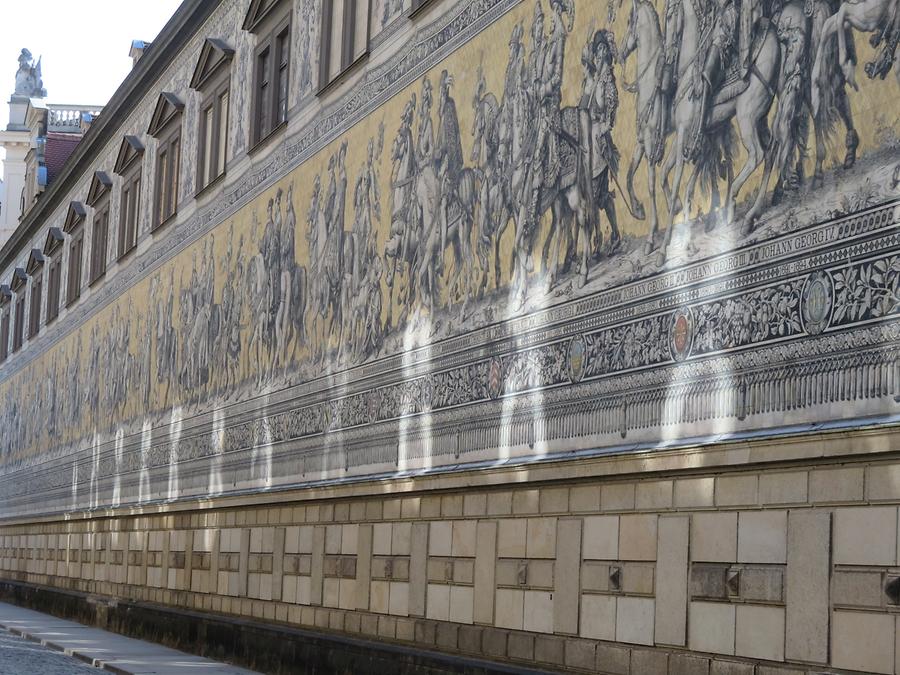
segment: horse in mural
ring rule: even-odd
[[[728,71],[721,73],[725,81],[709,97],[703,93],[704,50],[709,49],[707,18],[697,0],[681,0],[680,28],[667,23],[667,29],[680,33],[672,123],[674,137],[664,159],[662,184],[668,207],[668,229],[659,254],[659,264],[663,264],[669,251],[678,215],[683,211],[686,223],[692,216],[691,206],[697,181],[704,175],[713,177],[721,173],[723,164],[727,173],[726,201],[721,219],[729,223],[734,220],[736,198],[749,177],[764,161],[769,135],[766,119],[773,102],[778,81],[781,51],[774,28],[767,18],[759,18],[748,51],[748,69],[745,77]],[[748,157],[736,176],[732,176],[729,143],[733,120],[736,124],[740,139]],[[689,161],[694,165],[682,195],[682,181]],[[674,169],[674,176],[670,187],[669,178]]]
[[[625,36],[619,50],[619,59],[624,68],[631,54],[636,52],[637,74],[633,83],[624,85],[625,90],[635,94],[636,122],[636,140],[627,173],[626,186],[632,212],[640,221],[646,218],[645,207],[636,194],[634,187],[634,177],[642,162],[646,162],[650,212],[649,224],[651,237],[655,237],[659,227],[659,217],[657,205],[657,168],[663,157],[666,139],[670,131],[667,127],[668,117],[666,108],[668,101],[658,76],[664,59],[664,43],[658,15],[652,4],[647,0],[633,0]],[[653,246],[648,241],[646,253]]]

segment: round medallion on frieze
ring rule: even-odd
[[[829,326],[834,301],[833,286],[830,276],[822,270],[811,274],[805,283],[802,294],[801,312],[805,331],[812,336],[820,334]]]
[[[489,395],[491,399],[497,399],[501,394],[503,387],[503,373],[502,364],[497,357],[491,359],[488,370],[487,381],[487,387]]]
[[[692,313],[689,307],[677,309],[673,316],[670,334],[670,343],[673,358],[677,361],[682,361],[688,357],[691,351],[694,332],[694,322]]]
[[[581,381],[585,372],[587,348],[586,341],[582,335],[577,335],[572,337],[569,342],[567,354],[568,368],[568,374],[571,383],[575,384]]]

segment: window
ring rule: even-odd
[[[64,237],[62,231],[57,228],[51,228],[44,248],[44,255],[48,262],[46,322],[48,325],[58,317],[59,310],[62,262],[61,256]]]
[[[42,298],[43,282],[43,271],[45,259],[41,250],[33,248],[27,266],[26,271],[31,280],[31,299],[29,309],[28,339],[32,339],[38,335],[40,327],[40,314]]]
[[[63,230],[70,235],[68,258],[66,302],[68,307],[76,302],[80,296],[82,277],[82,270],[84,250],[84,232],[83,223],[86,212],[81,202],[73,201],[70,205],[66,221]]]
[[[287,121],[290,59],[290,38],[291,32],[290,15],[291,3],[283,0],[253,0],[243,25],[244,29],[259,35],[255,53],[253,106],[251,136],[251,144],[256,145]]]
[[[104,172],[98,171],[94,176],[88,196],[88,204],[93,207],[94,213],[91,234],[91,246],[89,283],[93,284],[105,274],[107,262],[109,219],[109,194],[112,184],[111,178]]]
[[[24,340],[25,310],[26,298],[27,276],[24,269],[20,268],[16,268],[13,278],[12,289],[15,293],[16,298],[13,325],[12,352],[16,352],[22,347]]]
[[[0,363],[2,363],[7,359],[9,354],[10,322],[10,301],[12,297],[12,293],[7,285],[2,285],[0,288]]]
[[[370,8],[370,0],[322,0],[322,17],[320,67],[320,91],[332,82],[368,53]]]
[[[141,170],[144,145],[134,136],[126,136],[121,145],[114,171],[123,178],[120,203],[117,255],[120,259],[134,249],[137,243],[141,182],[142,168]]]
[[[198,191],[202,190],[225,172],[227,154],[230,72],[229,65],[235,51],[222,41],[217,39],[207,38],[191,81],[191,87],[203,93],[203,100],[200,109],[198,155]]]
[[[177,211],[180,164],[180,153],[181,115],[184,105],[174,94],[162,92],[147,132],[158,140],[154,192],[154,230],[172,218]]]

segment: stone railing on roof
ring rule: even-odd
[[[77,133],[84,133],[83,121],[89,122],[101,113],[102,106],[92,105],[48,104],[48,132]],[[88,118],[84,119],[87,114]]]

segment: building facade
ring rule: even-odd
[[[186,0],[154,41],[0,252],[0,577],[19,588],[48,589],[288,627],[410,654],[447,654],[553,671],[620,673],[900,672],[900,470],[897,401],[900,397],[900,116],[895,59],[900,32],[896,2],[693,3],[488,0]],[[270,668],[267,654],[250,652],[243,661]]]

